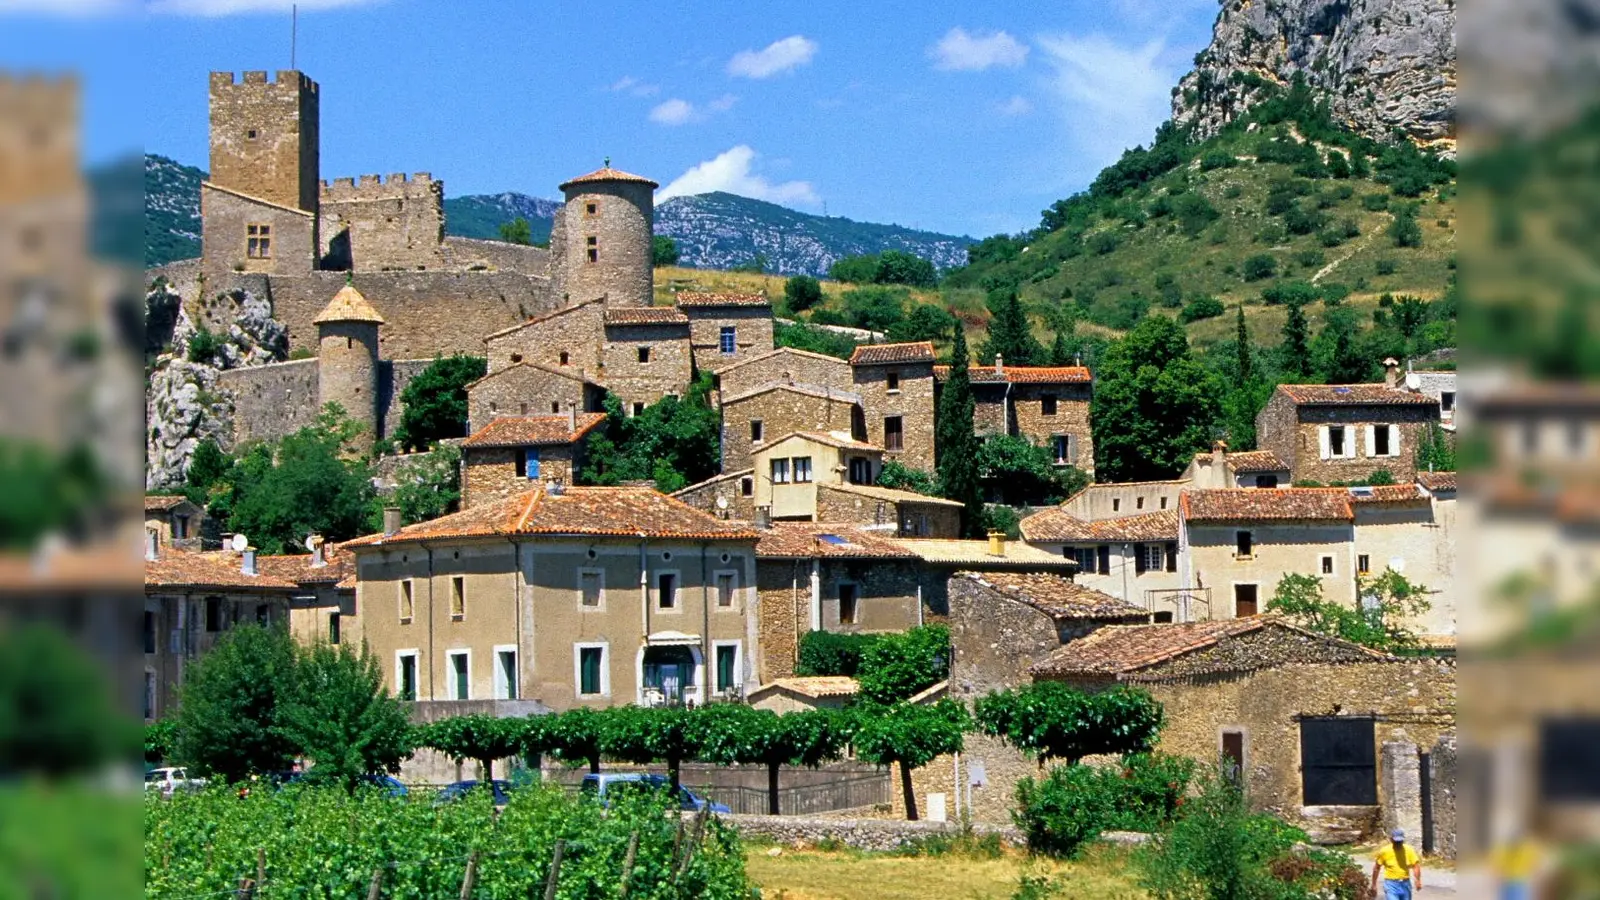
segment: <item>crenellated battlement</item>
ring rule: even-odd
[[[65,102],[70,100],[75,101],[81,86],[79,78],[73,73],[53,75],[39,72],[25,72],[19,77],[13,73],[0,71],[0,100],[12,100],[16,99]]]
[[[266,71],[248,70],[238,74],[230,71],[214,71],[210,73],[210,88],[214,93],[220,89],[250,86],[265,86],[271,84],[283,87],[308,91],[314,94],[318,91],[318,84],[299,70],[277,70],[270,81]]]
[[[408,175],[404,173],[393,173],[386,177],[376,174],[364,174],[357,177],[346,177],[321,181],[321,202],[377,201],[377,200],[442,198],[443,180],[436,180],[427,172],[418,172]]]

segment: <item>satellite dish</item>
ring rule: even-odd
[[[725,496],[720,495],[716,497],[715,502],[716,507],[720,510],[726,510],[729,504]]]
[[[233,536],[230,543],[231,549],[236,552],[244,552],[248,547],[248,540],[245,534],[240,533]]]
[[[317,548],[323,541],[320,535],[312,534],[307,536],[303,544],[306,549],[311,552],[315,552]]]
[[[1408,372],[1405,378],[1405,384],[1407,388],[1414,391],[1419,389],[1421,385],[1421,380],[1420,376],[1414,372]]]

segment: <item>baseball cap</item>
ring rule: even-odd
[[[1405,833],[1403,829],[1396,828],[1392,831],[1390,836],[1392,841],[1403,842],[1405,839]]]

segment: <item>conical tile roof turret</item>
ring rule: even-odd
[[[350,281],[334,295],[330,302],[313,320],[313,324],[321,324],[337,322],[364,322],[382,325],[385,320],[362,294],[356,289]]]

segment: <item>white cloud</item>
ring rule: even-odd
[[[139,12],[139,0],[0,0],[0,16],[11,14],[48,15],[64,18],[85,18]]]
[[[151,13],[216,17],[238,14],[261,13],[277,13],[288,14],[293,6],[298,5],[300,11],[313,11],[373,4],[384,0],[145,0],[145,8]]]
[[[660,89],[659,85],[644,82],[632,76],[624,76],[607,89],[612,92],[626,92],[635,97],[642,97],[651,96],[659,93]]]
[[[729,94],[724,95],[711,101],[707,104],[707,108],[713,112],[726,112],[732,109],[738,99],[735,95]]]
[[[650,121],[669,126],[687,124],[695,115],[695,110],[692,104],[681,99],[673,98],[662,103],[653,108],[649,114]]]
[[[663,201],[672,197],[722,191],[769,202],[813,206],[820,205],[821,201],[810,182],[790,181],[775,184],[751,170],[758,154],[748,145],[738,145],[712,159],[694,166],[658,192],[657,201]]]
[[[1066,127],[1087,172],[1073,174],[1085,176],[1116,159],[1123,149],[1150,142],[1156,127],[1170,115],[1170,88],[1179,75],[1159,62],[1164,48],[1159,39],[1140,46],[1123,46],[1101,35],[1082,37],[1059,35],[1038,37],[1037,42],[1054,71],[1050,83]]]
[[[817,43],[800,35],[794,35],[777,41],[760,51],[746,50],[735,54],[726,67],[730,75],[755,79],[762,79],[788,71],[810,62],[820,47]]]
[[[935,68],[950,71],[982,71],[995,66],[1014,68],[1024,64],[1030,49],[1005,31],[988,34],[970,34],[962,28],[955,26],[939,42],[929,49],[929,54],[935,61]]]
[[[1008,117],[1017,117],[1029,114],[1033,109],[1032,102],[1019,95],[1014,95],[1007,100],[997,105],[996,110],[1000,115]]]

